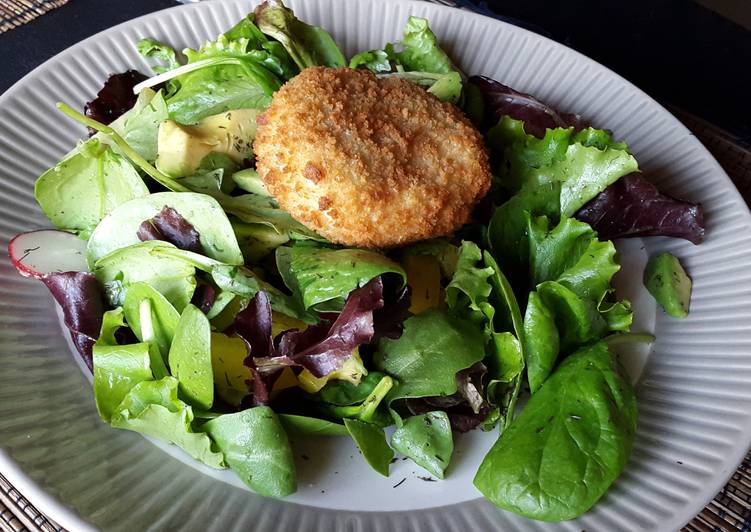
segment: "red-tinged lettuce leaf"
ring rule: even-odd
[[[373,340],[384,338],[396,339],[400,338],[403,332],[403,323],[411,314],[409,310],[411,303],[411,285],[404,283],[400,276],[392,275],[386,275],[381,277],[383,284],[383,297],[384,303],[382,308],[374,310],[373,314],[374,326],[374,333]]]
[[[482,362],[477,362],[472,366],[461,371],[456,374],[457,390],[455,394],[447,396],[437,396],[406,400],[406,406],[413,415],[423,414],[437,409],[442,410],[448,415],[452,429],[462,432],[466,432],[475,428],[484,421],[492,409],[486,399],[484,387],[482,382],[487,372],[487,368]]]
[[[482,95],[485,107],[485,125],[490,128],[497,123],[502,116],[508,116],[514,119],[524,121],[525,132],[540,138],[544,138],[546,128],[573,127],[578,130],[587,126],[579,115],[559,112],[551,107],[530,95],[515,90],[495,80],[482,76],[473,76],[469,78],[469,82],[477,87]]]
[[[133,87],[148,77],[135,70],[129,70],[123,73],[113,74],[105,81],[103,88],[98,93],[96,98],[85,105],[85,115],[104,124],[109,124],[133,107],[137,99],[137,95],[133,93]]]
[[[259,291],[243,310],[236,315],[234,323],[235,333],[242,337],[250,346],[250,358],[256,358],[274,356],[274,349],[272,335],[272,310],[268,295],[265,291]]]
[[[197,276],[197,285],[190,303],[199,308],[205,315],[210,311],[216,300],[217,295],[217,291],[216,287]]]
[[[357,346],[368,343],[373,339],[375,333],[374,324],[374,311],[384,307],[383,284],[381,278],[377,277],[361,287],[352,291],[348,297],[342,311],[328,329],[321,340],[323,334],[321,330],[325,325],[312,326],[295,336],[296,342],[287,342],[280,354],[289,357],[296,363],[307,369],[316,377],[323,377],[336,370],[350,357]],[[319,340],[314,343],[310,341],[310,337]]]
[[[69,331],[79,353],[89,369],[93,370],[92,353],[92,348],[99,334],[102,323],[102,317],[105,311],[104,294],[102,287],[93,274],[86,272],[62,272],[47,274],[42,280],[63,310],[65,324]]]
[[[483,403],[478,413],[474,412],[467,402],[462,402],[449,406],[440,406],[435,403],[441,403],[435,398],[420,398],[418,399],[407,399],[406,404],[407,408],[412,415],[420,415],[438,409],[443,410],[448,416],[451,427],[454,430],[463,433],[470,431],[481,425],[491,411],[490,407],[487,403]]]
[[[666,236],[683,238],[697,244],[703,241],[705,230],[702,205],[680,200],[663,194],[640,174],[634,173],[623,177],[607,188],[576,213],[576,218],[589,224],[595,229],[602,240],[630,237],[653,236]]]
[[[154,240],[160,240],[168,242],[181,249],[198,253],[203,253],[199,234],[191,223],[171,207],[164,206],[160,212],[152,218],[142,222],[137,231],[137,236],[141,241]]]

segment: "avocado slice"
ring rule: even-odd
[[[213,153],[224,154],[237,165],[252,155],[252,144],[256,131],[256,120],[260,111],[256,109],[238,109],[207,117],[194,125],[182,125],[172,120],[165,120],[160,124],[158,134],[158,153],[156,165],[159,170],[172,177],[182,177],[194,174],[205,157]]]
[[[684,318],[688,315],[692,286],[692,282],[679,261],[674,255],[666,252],[649,260],[644,273],[644,283],[647,289],[668,315],[678,318]]]

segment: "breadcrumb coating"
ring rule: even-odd
[[[458,108],[437,98],[412,82],[394,77],[377,79],[370,71],[316,67],[307,69],[284,85],[274,96],[271,106],[260,118],[254,146],[257,169],[269,190],[294,218],[333,242],[359,247],[386,248],[451,234],[468,221],[473,207],[489,190],[491,178],[487,152],[480,134]]]

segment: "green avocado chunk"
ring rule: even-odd
[[[159,170],[173,177],[189,176],[196,172],[203,159],[211,153],[225,154],[237,165],[252,154],[251,144],[255,136],[257,115],[261,112],[256,109],[238,109],[203,118],[198,124],[188,126],[179,124],[173,120],[166,120],[160,124],[158,134],[158,153],[156,165]]]
[[[649,260],[644,273],[644,283],[647,289],[655,299],[669,315],[678,318],[685,318],[688,314],[692,286],[692,282],[679,261],[674,255],[666,252]]]

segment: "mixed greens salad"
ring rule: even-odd
[[[169,46],[146,38],[137,44],[139,52],[155,61],[153,78],[132,71],[112,76],[84,115],[61,103],[60,109],[93,132],[36,182],[35,195],[43,212],[58,229],[21,234],[10,244],[10,253],[20,272],[43,280],[63,310],[66,324],[84,362],[92,372],[95,404],[103,421],[174,444],[212,468],[231,468],[250,488],[263,495],[284,497],[297,489],[289,436],[350,436],[373,469],[386,476],[396,451],[441,479],[451,461],[455,433],[474,429],[497,432],[498,440],[478,468],[474,484],[495,505],[531,518],[552,521],[571,519],[589,510],[623,471],[630,454],[638,417],[634,389],[610,349],[616,342],[649,340],[648,335],[629,334],[633,314],[629,302],[618,298],[610,282],[620,267],[611,238],[665,234],[700,242],[704,234],[701,206],[665,196],[644,178],[627,146],[607,132],[486,77],[466,77],[441,49],[426,20],[410,17],[401,42],[356,54],[348,62],[328,32],[302,22],[280,3],[265,3],[217,39],[179,54]],[[281,210],[254,170],[253,143],[257,118],[280,86],[307,66],[366,68],[380,76],[400,76],[461,107],[485,136],[495,176],[492,190],[476,210],[473,221],[454,236],[390,250],[351,249],[329,243]],[[687,313],[690,282],[677,261],[659,259],[647,273],[656,296],[664,293],[675,316]]]

